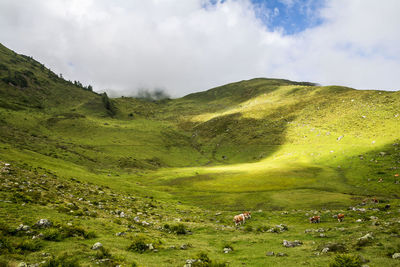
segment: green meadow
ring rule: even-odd
[[[0,266],[312,266],[399,266],[400,260],[392,257],[400,248],[400,91],[359,90],[338,86],[320,86],[312,83],[260,78],[229,84],[176,99],[153,100],[128,97],[110,98],[78,83],[67,81],[30,57],[19,55],[0,44]],[[253,216],[242,225],[235,226],[232,216],[251,210]],[[283,240],[302,242],[296,247],[283,247]],[[321,216],[321,224],[310,224],[309,216]],[[41,226],[36,223],[41,219],[48,219],[52,225]],[[336,265],[341,257],[354,265]],[[335,216],[339,213],[345,214],[344,222],[338,222]],[[104,246],[99,249],[91,249],[98,241]],[[224,248],[233,249],[224,254]]]

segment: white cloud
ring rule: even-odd
[[[234,81],[256,77],[277,77],[351,86],[358,88],[399,89],[400,79],[400,38],[397,33],[400,25],[396,10],[400,10],[400,2],[395,0],[377,1],[372,0],[356,1],[341,0],[328,2],[325,8],[321,10],[321,17],[325,22],[319,26],[296,35],[288,36],[268,29],[256,16],[257,10],[248,0],[218,2],[215,6],[204,0],[149,0],[145,1],[57,0],[48,1],[36,0],[23,1],[3,0],[0,4],[0,42],[18,52],[31,55],[67,78],[81,80],[84,84],[91,83],[98,90],[110,88],[119,94],[128,95],[140,88],[165,88],[175,97]]]

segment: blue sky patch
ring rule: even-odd
[[[325,5],[325,0],[251,0],[255,7],[257,17],[271,30],[281,30],[284,34],[289,35],[298,33],[310,28],[320,25],[323,21],[319,15],[319,9]]]

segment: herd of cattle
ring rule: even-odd
[[[236,226],[240,225],[245,223],[246,220],[251,218],[251,212],[243,212],[242,214],[236,215],[235,215],[233,220]],[[361,205],[365,205],[368,203],[375,203],[375,204],[379,203],[379,200],[374,197],[375,198],[367,198],[362,201]],[[320,223],[321,218],[319,217],[321,216],[313,216],[309,218],[310,223]],[[344,219],[345,215],[341,213],[338,214],[333,217],[336,217],[338,221],[338,222],[342,222]],[[385,206],[385,210],[386,209],[390,208],[390,204],[388,204]]]
[[[251,218],[251,212],[243,212],[242,214],[236,215],[235,215],[233,220],[236,226],[240,225],[245,223],[246,220]],[[320,223],[320,216],[314,216],[309,218],[310,223]],[[338,220],[338,222],[342,222],[344,218],[345,215],[341,213],[340,213],[336,216],[335,216]]]
[[[236,226],[240,225],[245,223],[246,220],[251,218],[251,212],[243,212],[242,214],[236,215],[235,215],[233,220]],[[368,203],[372,203],[376,204],[380,202],[379,201],[378,199],[374,197],[375,198],[367,198],[362,201],[361,205],[365,205]],[[320,216],[313,216],[309,218],[310,223],[320,223],[321,220]],[[345,215],[341,213],[338,214],[333,217],[337,218],[338,222],[342,222],[344,219]],[[390,204],[388,204],[385,206],[385,210],[386,209],[390,208]]]

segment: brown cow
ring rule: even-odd
[[[243,214],[246,220],[247,219],[251,218],[251,212],[244,212]]]
[[[232,221],[234,221],[236,226],[245,222],[245,218],[244,214],[240,214],[235,216],[234,215],[234,220]]]
[[[344,214],[341,214],[341,213],[337,215],[338,222],[342,222],[344,218]]]
[[[320,223],[320,216],[314,216],[309,218],[311,224],[312,223]]]

